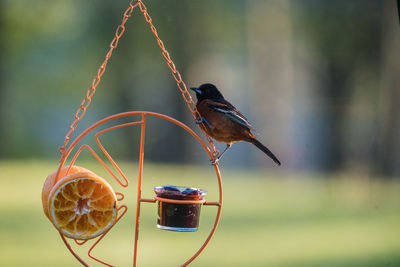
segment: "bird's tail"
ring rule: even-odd
[[[256,139],[251,137],[250,142],[253,144],[267,155],[273,160],[276,164],[281,165],[281,163],[271,151],[260,142]]]

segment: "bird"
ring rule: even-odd
[[[196,94],[197,102],[196,107],[201,117],[194,120],[198,124],[203,124],[207,134],[218,142],[222,142],[226,144],[226,149],[211,161],[214,165],[221,159],[223,154],[231,147],[234,142],[244,141],[251,143],[271,158],[277,165],[281,165],[281,163],[275,155],[255,137],[252,132],[253,128],[247,119],[238,109],[225,99],[216,86],[210,83],[206,83],[196,87],[190,87]]]

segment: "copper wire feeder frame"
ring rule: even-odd
[[[127,178],[122,170],[113,159],[101,143],[99,137],[105,133],[117,129],[130,126],[140,126],[140,143],[138,177],[137,186],[137,199],[135,229],[133,261],[133,266],[137,266],[138,252],[138,238],[140,222],[140,209],[143,202],[155,203],[157,201],[168,203],[173,203],[177,201],[182,204],[200,204],[208,206],[217,206],[217,212],[215,221],[210,233],[204,242],[194,255],[184,262],[181,266],[187,266],[196,258],[197,258],[207,245],[215,232],[221,216],[223,191],[220,171],[217,163],[213,165],[216,174],[219,190],[219,196],[218,201],[212,202],[208,202],[204,200],[179,200],[167,199],[156,197],[149,199],[142,198],[142,185],[144,153],[146,123],[149,117],[157,117],[168,121],[182,128],[191,134],[201,145],[209,156],[210,160],[214,160],[218,156],[219,152],[215,147],[212,140],[205,131],[203,124],[198,124],[205,137],[206,143],[190,128],[184,124],[168,116],[156,113],[143,111],[133,111],[116,114],[103,119],[92,125],[84,131],[68,146],[72,135],[76,129],[79,122],[84,115],[92,100],[94,94],[114,50],[117,46],[120,39],[125,31],[125,25],[135,8],[139,9],[153,34],[170,71],[184,100],[194,119],[198,119],[202,116],[197,112],[196,106],[187,89],[186,85],[159,36],[145,5],[142,0],[132,0],[123,14],[122,22],[117,28],[104,60],[100,66],[83,100],[75,114],[74,119],[64,139],[63,145],[59,149],[61,156],[60,162],[56,176],[57,181],[61,179],[60,170],[67,165],[70,169],[84,149],[88,150],[121,187],[127,187],[129,183]],[[88,256],[99,263],[108,266],[114,266],[96,257],[91,253],[98,244],[118,222],[124,215],[127,211],[128,207],[125,205],[118,205],[118,214],[114,225],[98,237],[88,250]],[[77,145],[89,132],[97,131],[94,136],[96,144],[104,155],[101,158],[88,144]],[[129,118],[131,117],[139,117],[139,120],[132,120],[131,122],[120,124],[101,130],[99,126],[120,118]],[[75,257],[79,261],[85,266],[90,266],[87,262],[80,257],[75,251],[72,246],[70,240],[60,233],[62,239],[69,250]],[[118,173],[114,173],[106,164],[102,159],[105,156]],[[115,192],[119,202],[123,201],[124,195],[119,192]],[[87,241],[72,240],[76,245],[83,246]],[[66,160],[70,158],[69,164]],[[76,151],[73,155],[71,151]]]
[[[138,250],[138,238],[140,226],[140,209],[143,202],[155,203],[157,201],[182,204],[202,204],[208,206],[216,206],[218,208],[214,224],[209,235],[196,253],[180,266],[186,266],[192,262],[196,258],[197,258],[207,245],[215,232],[220,219],[222,207],[222,181],[218,164],[213,165],[218,182],[219,192],[219,199],[215,202],[208,202],[204,200],[180,200],[157,197],[150,199],[142,198],[142,185],[143,173],[144,151],[146,124],[148,118],[155,117],[166,120],[182,128],[191,134],[200,144],[205,150],[211,160],[213,156],[210,150],[203,140],[190,128],[177,120],[165,115],[151,112],[132,111],[116,114],[108,117],[94,124],[88,128],[73,141],[66,151],[60,162],[58,173],[64,166],[72,167],[84,149],[88,150],[121,187],[127,187],[129,184],[125,174],[122,170],[109,154],[100,141],[100,136],[107,132],[124,127],[133,126],[140,126],[140,144],[138,174],[137,187],[137,200],[135,230],[133,266],[137,266]],[[140,120],[113,126],[97,132],[94,136],[97,145],[108,160],[117,171],[117,174],[113,172],[95,151],[87,144],[81,145],[72,156],[71,152],[78,147],[79,142],[90,132],[98,130],[99,127],[107,122],[124,117],[135,117],[139,116]],[[118,205],[118,216],[114,225],[108,230],[100,236],[88,250],[88,256],[92,259],[107,266],[114,266],[92,255],[93,250],[103,238],[117,223],[127,211],[128,207],[125,205]],[[91,266],[86,262],[74,251],[68,239],[60,233],[62,239],[69,250],[84,266]],[[119,192],[115,193],[119,197],[118,202],[123,201],[124,195]],[[74,240],[77,245],[81,246],[85,244],[88,240],[82,241]],[[66,164],[67,158],[72,158],[68,164]],[[57,173],[57,180],[62,179]]]

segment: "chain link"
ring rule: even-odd
[[[132,0],[123,15],[123,20],[116,30],[114,36],[110,44],[110,48],[105,57],[105,59],[99,68],[95,77],[91,85],[87,91],[86,95],[76,113],[75,112],[74,120],[70,126],[69,130],[65,136],[63,144],[59,151],[63,157],[66,147],[71,138],[71,136],[77,127],[79,122],[85,113],[91,102],[101,78],[105,71],[108,62],[111,57],[113,50],[117,47],[119,40],[125,32],[125,24],[130,16],[131,16],[134,8],[138,6],[155,37],[156,37],[157,43],[160,48],[173,77],[175,80],[184,100],[186,103],[194,119],[199,119],[201,117],[191,96],[187,89],[186,85],[182,79],[180,72],[176,68],[176,67],[164,45],[163,41],[159,38],[158,33],[155,27],[152,23],[152,19],[148,13],[147,8],[141,0]],[[204,124],[199,124],[200,128],[205,135],[211,149],[211,153],[213,157],[218,156],[219,152],[215,147],[214,143],[210,136],[206,132]]]

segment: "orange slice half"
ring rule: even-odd
[[[42,192],[42,198],[44,211],[46,215],[58,230],[66,236],[75,239],[84,240],[96,237],[108,230],[115,222],[117,215],[117,199],[115,194],[110,185],[102,178],[90,171],[81,167],[76,166],[72,166],[69,172],[69,175],[65,176],[55,183],[55,179],[56,173],[54,173],[47,178]],[[67,166],[61,170],[61,176],[66,174]]]

